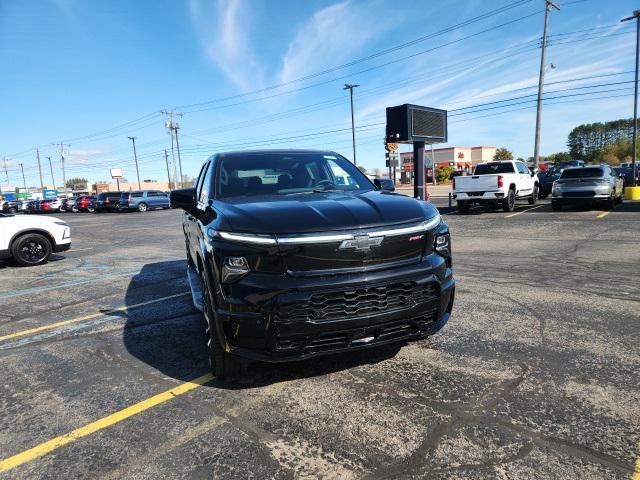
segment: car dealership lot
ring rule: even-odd
[[[0,398],[0,469],[7,478],[208,478],[335,477],[524,478],[630,478],[637,460],[640,437],[640,347],[637,339],[640,299],[636,274],[640,260],[640,204],[625,203],[612,212],[578,209],[553,212],[547,202],[533,207],[519,205],[514,213],[473,211],[464,217],[444,207],[452,232],[457,288],[452,320],[437,336],[419,342],[283,365],[252,365],[243,381],[225,385],[209,377],[201,315],[191,307],[179,210],[143,214],[61,215],[72,227],[73,249],[42,267],[23,269],[0,264],[0,362],[3,367]]]

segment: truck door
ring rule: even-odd
[[[534,180],[531,176],[530,172],[526,165],[520,162],[516,162],[516,168],[517,166],[519,180],[518,185],[518,192],[519,196],[523,196],[531,194],[533,190]]]

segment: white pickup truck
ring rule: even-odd
[[[70,227],[58,218],[38,215],[17,215],[0,213],[0,259],[7,258],[13,258],[20,266],[33,266],[42,264],[47,262],[52,253],[56,253],[68,250],[71,245]]]
[[[529,170],[525,164],[519,161],[495,161],[491,162],[478,164],[472,176],[458,176],[453,178],[453,197],[457,202],[458,211],[462,214],[467,213],[471,205],[475,203],[482,205],[486,210],[500,206],[507,212],[514,211],[516,199],[527,199],[529,204],[535,204],[538,197],[539,183],[537,175]]]

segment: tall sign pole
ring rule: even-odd
[[[42,173],[41,163],[39,149],[37,149],[36,152],[39,174],[40,182],[41,186],[41,190],[44,190],[44,185]]]
[[[632,16],[622,19],[621,22],[629,21],[635,19],[636,21],[636,39],[635,72],[634,105],[634,122],[633,126],[632,153],[632,186],[637,187],[636,175],[637,155],[637,140],[638,134],[637,130],[638,124],[637,118],[638,102],[638,89],[640,53],[640,10],[635,10]]]
[[[549,15],[552,7],[559,11],[560,7],[551,0],[545,0],[546,5],[544,23],[543,35],[541,53],[541,58],[539,78],[537,100],[536,122],[535,131],[534,156],[534,166],[538,168],[539,160],[540,134],[541,124],[542,102],[545,68],[545,64],[547,40],[547,35]]]
[[[53,189],[55,190],[56,186],[55,185],[55,180],[52,166],[51,157],[52,156],[49,156],[44,158],[47,158],[49,163]]]
[[[21,170],[23,182],[23,186],[25,193],[27,189],[26,185],[26,182],[24,172],[23,163],[19,163]]]

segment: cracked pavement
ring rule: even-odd
[[[423,341],[281,365],[253,364],[243,379],[233,384],[209,383],[0,474],[0,478],[352,478],[509,479],[532,478],[630,478],[640,451],[640,343],[638,339],[640,296],[635,275],[640,263],[640,204],[625,204],[601,219],[597,210],[573,209],[553,213],[548,205],[511,218],[499,211],[461,216],[451,212],[445,216],[452,232],[457,289],[452,321],[438,334]],[[160,211],[143,214],[61,214],[72,227],[73,248],[43,267],[23,269],[0,263],[0,336],[78,318],[92,317],[32,334],[0,341],[0,363],[3,367],[0,396],[0,461],[208,372],[201,315],[190,305],[187,282],[179,211]],[[114,308],[151,302],[127,311]]]

